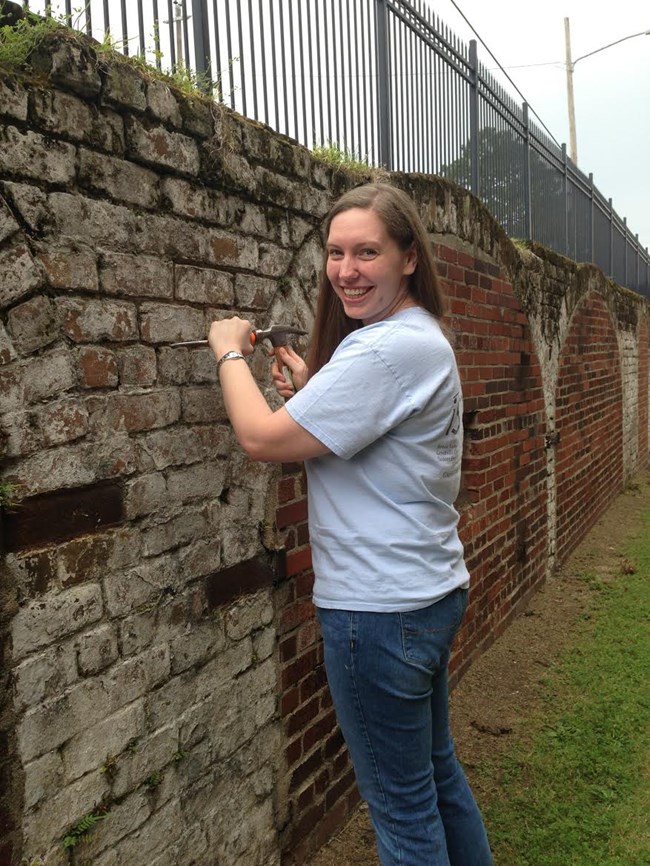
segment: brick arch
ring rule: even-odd
[[[450,320],[464,393],[465,444],[461,493],[457,506],[461,512],[461,534],[472,582],[470,605],[457,645],[454,675],[461,674],[470,656],[500,633],[516,610],[545,577],[547,558],[547,474],[545,448],[546,420],[542,375],[526,314],[509,281],[494,262],[440,244],[436,247],[440,272],[449,302]]]
[[[556,427],[559,437],[556,454],[557,560],[561,563],[623,486],[623,429],[621,365],[617,339],[609,311],[600,295],[592,293],[584,298],[574,313],[563,349],[556,388]]]
[[[650,336],[647,317],[642,315],[639,330],[639,370],[638,405],[639,439],[638,443],[639,465],[641,467],[647,464],[649,456],[649,429],[650,419],[649,415],[650,391],[649,360],[649,342]]]

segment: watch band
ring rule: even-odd
[[[230,350],[223,355],[218,361],[216,367],[218,373],[223,363],[229,360],[235,359],[239,359],[246,360],[244,355],[238,351]]]

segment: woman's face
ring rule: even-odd
[[[343,304],[346,315],[367,325],[384,319],[401,309],[415,304],[408,291],[408,277],[414,272],[417,262],[414,250],[403,251],[388,234],[382,220],[372,209],[353,208],[340,213],[332,219],[326,246],[327,254],[327,276],[335,292]]]

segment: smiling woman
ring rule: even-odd
[[[453,351],[440,325],[443,305],[429,239],[411,198],[391,185],[375,184],[352,189],[334,204],[325,223],[325,248],[312,348],[307,365],[293,352],[278,348],[272,374],[278,390],[289,402],[275,413],[268,407],[243,359],[250,350],[250,323],[237,319],[214,322],[209,330],[227,410],[239,442],[256,459],[282,461],[304,459],[308,478],[309,529],[315,579],[313,597],[322,633],[327,676],[338,720],[352,759],[360,793],[368,803],[382,866],[436,864],[447,866],[491,866],[492,859],[481,816],[455,753],[448,722],[448,667],[451,645],[466,610],[469,583],[454,505],[459,490],[462,449],[462,395]],[[279,370],[285,365],[292,371],[293,385]]]

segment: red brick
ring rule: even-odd
[[[287,556],[287,576],[293,576],[302,572],[310,568],[312,564],[311,549],[308,547],[301,550],[293,551]]]
[[[116,387],[118,383],[118,367],[115,353],[107,349],[96,347],[88,347],[81,350],[79,354],[80,385],[86,388],[109,388]]]
[[[276,512],[276,524],[279,529],[283,529],[291,525],[305,521],[307,518],[307,500],[300,500],[300,501],[287,505],[278,508]]]

